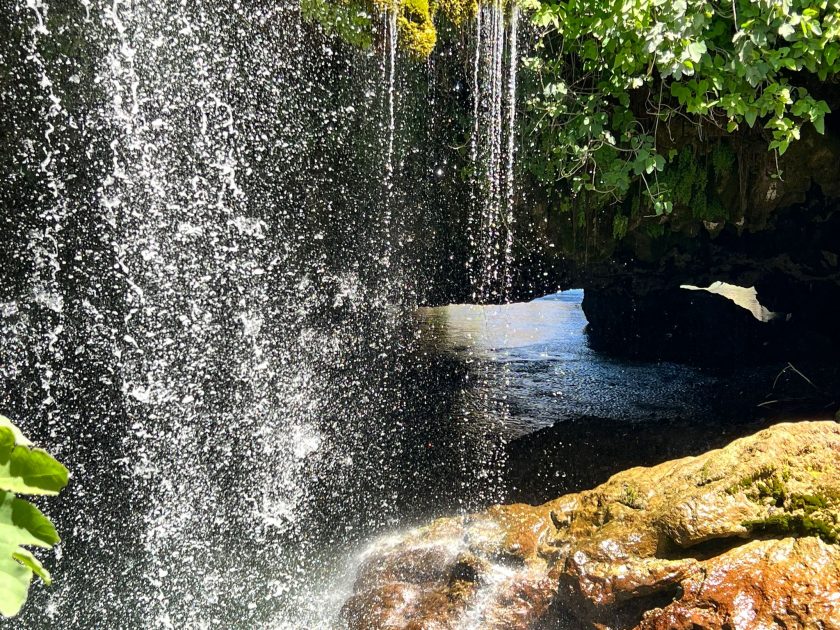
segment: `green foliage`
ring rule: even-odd
[[[357,48],[367,49],[373,44],[377,21],[373,17],[386,12],[396,12],[399,47],[410,56],[419,59],[426,59],[435,47],[437,39],[436,17],[443,14],[453,25],[459,26],[477,11],[477,0],[301,0],[301,13],[306,20],[320,24],[327,32],[335,35]]]
[[[368,49],[373,44],[373,29],[371,15],[361,10],[357,4],[340,0],[301,0],[300,7],[302,16],[308,21],[318,23],[328,32],[336,35],[352,45],[362,49]]]
[[[827,103],[815,99],[804,86],[809,75],[824,80],[840,71],[840,13],[837,0],[738,0],[716,3],[700,0],[627,0],[604,2],[597,0],[523,0],[540,35],[534,55],[524,63],[533,74],[534,93],[529,100],[533,144],[529,166],[536,175],[552,185],[566,179],[573,195],[588,191],[600,197],[602,206],[622,200],[637,181],[655,215],[671,212],[673,205],[697,196],[698,189],[661,176],[668,161],[657,145],[657,137],[675,117],[687,118],[699,127],[717,127],[722,133],[762,125],[768,136],[768,148],[782,154],[799,138],[802,125],[810,123],[823,134]],[[698,216],[719,218],[723,209],[706,207],[694,210]]]
[[[25,546],[34,546],[48,549],[60,541],[55,528],[46,516],[32,504],[15,496],[16,492],[40,495],[55,495],[66,486],[68,479],[68,470],[43,450],[35,448],[7,418],[0,416],[0,614],[7,617],[16,615],[26,600],[32,576],[37,574],[46,585],[51,583],[50,575],[40,562]]]

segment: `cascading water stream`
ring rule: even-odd
[[[505,235],[504,258],[504,294],[509,296],[513,280],[511,270],[513,251],[515,184],[515,157],[517,142],[516,126],[517,102],[518,41],[519,5],[515,2],[511,2],[508,41],[509,60],[508,65],[508,87],[507,98],[508,116],[507,121],[508,125],[506,179],[506,190],[504,212]]]
[[[404,122],[425,96],[402,93],[408,71],[399,61],[396,11],[389,11],[381,55],[344,46],[303,19],[297,2],[91,0],[67,7],[27,0],[10,12],[0,55],[16,81],[4,83],[0,97],[9,114],[0,126],[23,157],[3,166],[2,213],[18,241],[9,240],[15,269],[0,277],[2,410],[67,463],[75,476],[54,517],[65,540],[52,568],[58,580],[52,590],[36,589],[20,623],[22,628],[329,628],[340,600],[342,556],[372,533],[439,510],[470,509],[492,500],[498,444],[487,442],[481,421],[486,400],[459,408],[459,391],[436,400],[416,384],[445,378],[418,350],[411,314],[417,298],[406,289],[417,285],[405,225],[422,224],[439,194],[438,179],[406,178],[426,160],[442,165],[429,138],[451,153],[431,123]],[[498,43],[505,21],[487,12],[479,25],[489,46],[476,52],[487,66],[475,80],[493,86],[493,130],[473,137],[479,161],[494,151],[495,218],[482,214],[497,237],[503,184],[503,90]],[[425,90],[445,91],[423,76]]]
[[[394,202],[392,194],[394,185],[395,169],[394,161],[395,157],[396,107],[397,54],[398,42],[397,7],[393,6],[384,12],[385,36],[385,44],[384,49],[387,92],[386,115],[386,141],[383,186],[384,193],[383,228],[385,247],[381,260],[384,269],[389,269],[391,265],[391,252],[390,245],[394,243],[393,223],[393,211],[392,206]]]
[[[516,143],[516,79],[518,64],[518,5],[509,2],[509,8],[501,2],[481,4],[476,17],[475,54],[473,72],[473,132],[471,140],[470,157],[474,168],[473,184],[474,188],[475,216],[470,223],[471,256],[470,265],[473,298],[480,302],[504,302],[509,289],[513,239],[512,215],[515,193],[514,163]]]

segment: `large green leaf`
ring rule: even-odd
[[[13,433],[15,437],[15,442],[20,445],[30,446],[31,443],[23,434],[9,419],[2,415],[0,415],[0,427],[4,427],[10,429]]]
[[[29,586],[33,576],[37,574],[45,584],[51,584],[51,576],[41,563],[24,545],[50,548],[60,540],[51,522],[36,506],[15,496],[15,492],[34,494],[57,494],[68,482],[68,470],[43,450],[34,448],[21,432],[6,418],[0,415],[0,615],[8,617],[16,615],[27,599]]]
[[[21,442],[22,435],[12,427],[0,423],[0,490],[29,494],[38,494],[55,495],[66,486],[68,479],[68,470],[44,450],[30,447],[26,442]]]

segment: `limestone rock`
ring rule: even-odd
[[[541,506],[494,506],[482,514],[438,520],[430,525],[375,544],[362,561],[352,597],[343,610],[350,628],[516,628],[561,627],[559,619],[574,619],[570,627],[662,629],[667,628],[840,628],[840,426],[832,421],[781,424],[705,454],[621,472],[594,490],[568,495]]]

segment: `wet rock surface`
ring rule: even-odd
[[[840,628],[840,547],[826,543],[817,537],[752,541],[706,562],[702,569],[681,582],[682,597],[665,607],[648,611],[639,625],[638,630],[693,630],[697,628]]]
[[[840,424],[827,421],[779,424],[716,450],[646,468],[634,468],[621,472],[593,490],[567,495],[540,506],[495,506],[480,514],[435,520],[431,525],[375,543],[362,559],[353,594],[343,609],[349,628],[596,628],[654,630],[669,628],[840,628]]]

